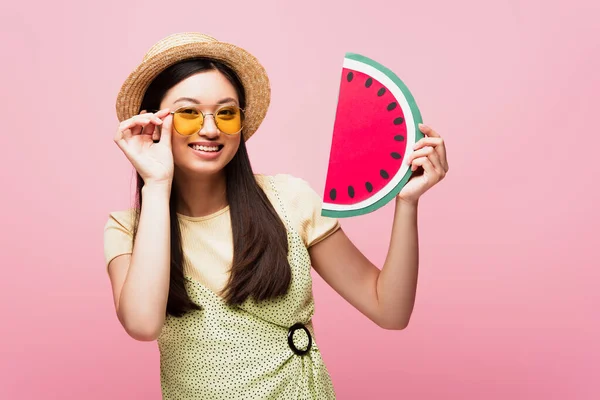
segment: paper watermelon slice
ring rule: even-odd
[[[417,126],[423,120],[414,99],[406,86],[392,71],[380,64],[364,56],[353,53],[346,53],[344,60],[325,188],[323,199],[322,215],[333,217],[350,217],[365,214],[376,210],[394,199],[411,176],[411,168],[403,161],[411,152],[416,141],[423,137]]]

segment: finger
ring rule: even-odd
[[[156,115],[159,113],[150,113],[145,110],[141,110],[139,115],[148,114],[147,117],[149,117],[151,122],[152,123],[156,125],[161,125],[162,124],[162,120],[159,115]],[[146,126],[142,132],[142,134],[152,135],[155,130],[155,127],[150,127]]]
[[[139,136],[143,132],[144,126],[144,125],[139,124],[135,124],[130,128],[131,134],[131,136]]]
[[[154,129],[154,125],[152,125],[151,123],[143,127],[139,133],[141,135],[151,135]],[[140,115],[148,114],[148,111],[146,110],[141,110],[139,114]],[[150,119],[151,122],[152,120],[152,116],[148,115],[148,116]]]
[[[126,140],[122,138],[118,139],[114,138],[116,139],[114,140],[117,145],[125,155],[128,155],[129,153],[129,149],[127,145],[127,141]]]
[[[141,135],[153,136],[152,135],[154,134],[157,125],[152,121],[150,121],[142,130]]]
[[[445,172],[446,172],[444,168],[437,152],[433,151],[432,153],[427,156],[427,157],[433,166],[436,171],[442,178],[445,176]]]
[[[163,121],[157,115],[146,112],[146,110],[142,110],[140,114],[135,116],[120,123],[114,138],[115,142],[122,139],[128,140],[133,136],[146,134],[149,135],[153,135],[156,125],[162,125]],[[164,115],[166,110],[161,110],[158,115]]]
[[[170,110],[169,108],[165,108],[155,113],[155,116],[159,119],[160,119],[161,123],[156,125],[162,125],[162,124],[164,120],[169,114]],[[155,143],[159,141],[161,136],[161,130],[159,126],[156,126],[152,133],[152,139]]]
[[[162,123],[162,121],[157,115],[153,113],[147,112],[143,109],[139,114],[132,117],[130,119],[134,121],[149,121],[153,123],[158,125]]]
[[[411,161],[422,157],[427,157],[432,163],[435,168],[440,174],[445,175],[445,169],[441,160],[438,154],[434,148],[428,146],[411,154],[406,160],[409,165],[413,162]]]
[[[423,148],[413,152],[406,157],[405,162],[410,165],[414,159],[421,157],[426,157],[435,152],[434,148],[430,146],[425,146]]]
[[[160,137],[160,127],[156,126],[154,126],[154,130],[152,131],[152,135],[151,137],[153,142],[156,143],[159,141]]]
[[[411,170],[414,172],[418,167],[422,167],[427,175],[432,176],[434,177],[439,175],[436,171],[433,165],[430,160],[426,157],[422,157],[415,159],[412,163]]]
[[[166,108],[152,113],[145,110],[140,111],[140,116],[147,116],[157,123],[158,123],[164,119],[169,112],[169,108]]]
[[[117,141],[123,139],[125,135],[125,132],[121,129],[120,124],[118,128],[119,129],[117,129],[113,138],[113,139],[116,143]]]
[[[161,117],[164,117],[165,113],[165,109],[153,113],[152,117],[150,115],[151,120],[151,124],[145,126],[141,134],[143,135],[147,135],[152,137],[152,141],[154,142],[158,141],[159,137],[160,137],[159,132],[157,128],[158,125],[162,125],[162,121]],[[139,114],[146,114],[147,112],[146,110],[142,110]]]
[[[152,118],[151,114],[145,114],[143,117],[139,116],[135,116],[120,123],[113,139],[122,150],[126,152],[127,141],[131,139],[134,136],[142,134],[145,127],[149,125],[154,126],[150,122]],[[160,120],[161,125],[163,120]],[[144,113],[144,110],[141,111]]]
[[[439,155],[445,170],[447,171],[448,169],[447,154],[446,149],[445,142],[441,136],[431,128],[425,125],[420,124],[420,128],[423,133],[428,136],[419,140],[412,149],[417,149],[424,146],[429,145],[435,148]]]
[[[425,146],[431,146],[433,147],[438,146],[443,144],[443,140],[440,136],[440,138],[429,137],[425,137],[417,141],[413,147],[413,150],[416,150]]]
[[[132,136],[141,135],[151,135],[156,125],[162,124],[162,121],[158,122],[159,120],[155,118],[152,114],[148,114],[143,118],[133,117],[132,120],[126,127],[130,127]]]
[[[128,153],[127,140],[127,136],[126,132],[127,132],[131,131],[129,129],[125,130],[117,129],[117,131],[113,139],[114,141],[121,150],[127,155]]]
[[[432,166],[430,170],[425,171],[430,174],[435,174],[438,180],[444,178],[446,173],[442,166],[437,153],[433,152],[426,157],[421,157],[417,158],[413,161],[411,166],[411,170],[414,171],[420,166],[423,166],[427,165]]]
[[[140,129],[138,126],[134,125],[133,121],[129,120],[125,120],[119,124],[118,128],[113,139],[120,149],[127,155],[129,154],[128,142],[136,132],[136,130]]]
[[[122,139],[129,140],[133,135],[132,128],[135,126],[132,121],[128,120],[127,120],[120,123],[115,136],[115,140]]]
[[[440,136],[437,132],[427,125],[420,123],[419,126],[420,131],[425,135],[429,137],[440,137]]]
[[[159,118],[160,120],[160,115],[158,114],[164,111],[164,109],[153,113],[149,112],[146,110],[141,110],[139,114],[137,115],[143,115],[148,114],[146,115],[152,118],[155,116]]]
[[[138,126],[142,128],[147,125],[150,121],[151,118],[148,116],[135,116],[131,118],[122,122],[119,126],[120,130],[131,129],[135,127]]]
[[[171,144],[172,124],[173,116],[169,113],[164,120],[163,124],[160,128],[160,140],[159,138],[160,143],[164,144],[170,148],[171,148]]]
[[[165,108],[155,113],[156,116],[162,120],[164,120],[165,117],[169,115],[170,110],[169,108]]]

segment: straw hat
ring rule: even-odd
[[[116,106],[117,115],[120,122],[138,114],[141,103],[146,90],[154,78],[167,67],[185,59],[200,57],[207,57],[220,61],[234,70],[239,77],[244,87],[246,99],[245,113],[246,117],[242,133],[246,141],[258,128],[265,116],[270,102],[270,85],[268,77],[264,68],[255,57],[245,50],[232,44],[221,42],[211,36],[194,32],[184,32],[171,35],[161,40],[149,49],[142,62],[128,77],[123,84],[117,97]]]

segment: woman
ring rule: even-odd
[[[202,34],[186,33],[169,36],[153,46],[124,83],[117,100],[117,114],[121,122],[114,140],[138,172],[137,203],[134,209],[111,213],[105,228],[105,255],[118,318],[129,335],[138,340],[157,340],[161,357],[161,385],[164,399],[334,399],[334,389],[316,343],[311,320],[314,310],[310,270],[311,266],[354,307],[384,329],[402,329],[407,326],[414,303],[418,269],[417,214],[418,198],[443,177],[448,169],[443,140],[430,128],[420,127],[425,135],[408,161],[414,170],[421,166],[423,173],[413,177],[397,196],[391,243],[385,264],[381,270],[369,262],[344,234],[337,220],[320,216],[321,199],[305,181],[288,175],[265,176],[253,174],[245,144],[263,120],[271,97],[267,75],[258,61],[244,50]]]

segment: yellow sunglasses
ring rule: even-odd
[[[173,116],[173,126],[178,133],[185,136],[193,135],[201,130],[204,124],[204,121],[207,116],[212,115],[216,125],[220,132],[229,135],[234,135],[240,133],[243,127],[244,115],[244,110],[234,105],[227,105],[219,108],[213,113],[209,114],[203,113],[198,107],[192,106],[187,106],[181,107],[176,110],[171,112]]]

